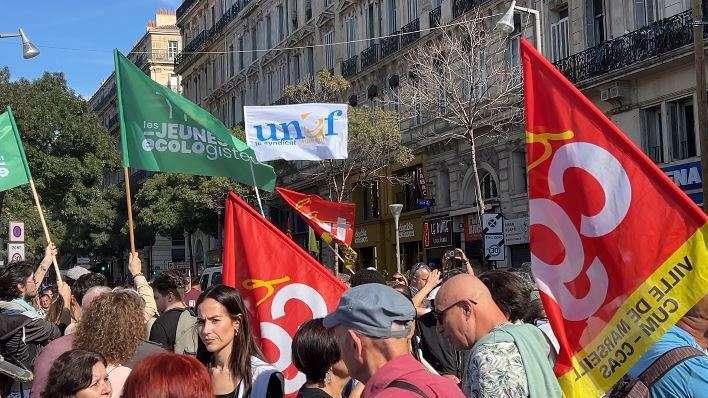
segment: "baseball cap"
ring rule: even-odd
[[[340,325],[360,332],[365,335],[375,338],[402,338],[408,336],[411,331],[416,312],[410,300],[389,286],[377,283],[370,283],[354,287],[345,292],[341,298],[335,311],[326,316],[323,323],[325,327],[332,328]]]

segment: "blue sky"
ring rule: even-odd
[[[72,88],[78,93],[87,98],[96,90],[113,69],[112,49],[117,48],[126,54],[145,31],[147,22],[153,19],[156,11],[161,8],[176,9],[182,0],[2,0],[3,16],[0,23],[0,33],[16,32],[18,27],[22,27],[32,42],[40,48],[40,56],[30,60],[23,60],[19,39],[11,38],[0,39],[0,67],[9,66],[12,78],[24,77],[33,78],[40,76],[44,71],[63,72]]]

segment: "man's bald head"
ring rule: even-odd
[[[475,342],[486,335],[495,327],[507,321],[506,317],[495,303],[488,289],[476,276],[469,274],[460,274],[451,278],[443,284],[434,301],[435,310],[438,314],[440,331],[449,339],[452,344],[459,348],[470,349]]]
[[[457,275],[451,278],[443,284],[435,299],[435,307],[441,309],[447,308],[459,301],[465,299],[469,299],[480,305],[489,301],[493,302],[490,292],[484,284],[475,276],[467,273]]]

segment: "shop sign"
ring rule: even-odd
[[[424,238],[424,246],[427,248],[434,248],[451,246],[453,241],[452,220],[451,218],[440,218],[427,221],[424,224],[425,237]]]
[[[504,236],[506,245],[516,245],[529,243],[529,217],[520,217],[522,218],[509,219],[504,221]]]
[[[354,240],[354,244],[364,244],[368,242],[368,234],[366,229],[358,229],[355,231]]]
[[[415,228],[412,222],[407,222],[400,225],[399,226],[399,238],[403,239],[410,238],[414,238],[415,236]]]
[[[470,242],[476,241],[482,239],[482,229],[479,223],[479,217],[475,214],[470,214],[465,216],[464,229],[464,237],[465,241]]]
[[[700,159],[695,161],[690,161],[678,164],[674,164],[666,165],[661,167],[662,171],[697,204],[702,205],[702,197],[703,175]]]

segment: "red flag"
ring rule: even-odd
[[[305,381],[305,376],[297,371],[291,360],[292,337],[300,325],[313,318],[323,317],[335,308],[346,286],[281,231],[265,219],[237,195],[231,192],[226,200],[225,209],[223,265],[223,283],[239,289],[252,316],[255,334],[261,337],[261,343],[266,359],[284,373],[286,393],[293,396]]]
[[[521,46],[526,110],[532,269],[541,293],[542,301],[561,346],[555,370],[565,394],[569,397],[599,396],[613,386],[658,338],[708,292],[707,217],[638,147],[555,68],[524,39]]]
[[[351,247],[354,231],[353,229],[355,217],[355,205],[351,203],[339,203],[326,200],[314,194],[306,194],[293,191],[283,188],[275,188],[286,202],[302,215],[310,227],[321,237],[324,233],[331,235],[334,240]]]

